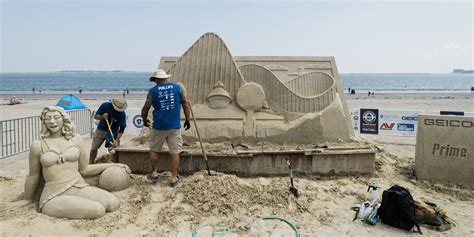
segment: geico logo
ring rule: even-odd
[[[455,120],[435,119],[425,119],[424,122],[425,125],[432,126],[438,126],[455,127],[459,127],[470,128],[474,127],[474,122],[470,121],[460,120]]]
[[[404,120],[414,121],[418,121],[418,117],[414,116],[402,116],[401,119]]]

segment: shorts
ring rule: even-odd
[[[107,132],[102,130],[96,129],[91,146],[91,150],[98,150],[104,142],[105,141]]]
[[[150,150],[157,152],[161,151],[163,145],[165,140],[166,140],[167,143],[169,148],[169,154],[178,154],[182,152],[182,139],[180,131],[180,129],[161,130],[151,129],[151,131],[149,137],[149,144]]]

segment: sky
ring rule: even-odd
[[[473,19],[474,5],[472,1],[308,1],[289,0],[283,1],[256,0],[176,1],[66,0],[30,0],[0,0],[1,30],[0,36],[1,44],[0,72],[49,72],[61,70],[101,70],[152,71],[156,69],[161,56],[180,56],[205,32],[216,32],[225,42],[233,56],[334,56],[340,73],[449,73],[455,68],[473,69],[474,39]]]

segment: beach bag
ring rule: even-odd
[[[447,216],[447,212],[436,205],[436,204],[428,202],[421,202],[415,201],[415,207],[416,207],[415,211],[416,219],[421,224],[429,225],[427,227],[437,231],[444,231],[448,230],[452,228],[452,226],[456,226],[455,221]]]
[[[405,188],[397,185],[395,185],[383,192],[381,205],[377,213],[382,222],[391,226],[406,230],[411,230],[415,225],[417,228],[419,233],[422,234],[415,215],[415,203],[413,198],[409,191]]]

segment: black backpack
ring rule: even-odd
[[[378,215],[383,222],[388,225],[406,230],[411,230],[415,225],[417,228],[419,233],[422,234],[420,228],[416,219],[415,210],[415,203],[413,198],[409,191],[405,188],[397,185],[395,185],[383,192],[381,205],[378,210]]]

